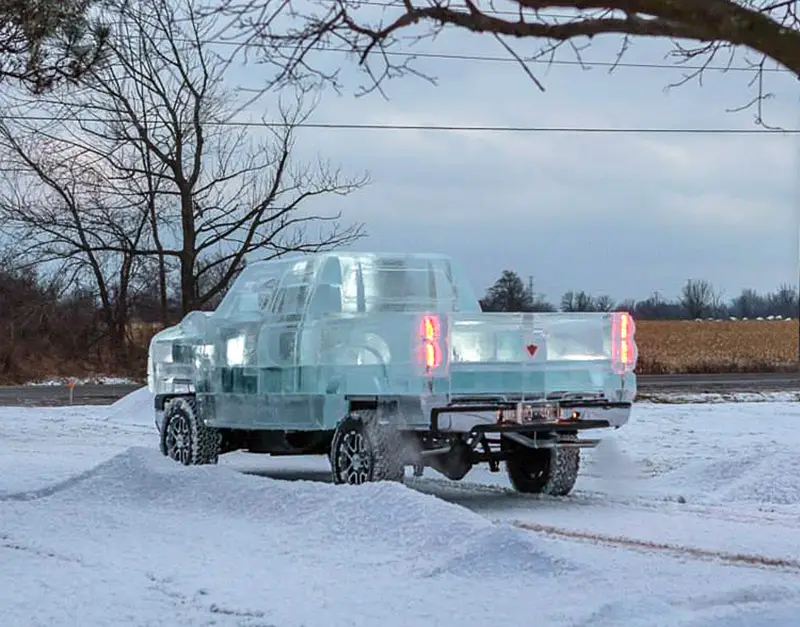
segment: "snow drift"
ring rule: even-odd
[[[557,551],[542,548],[546,542],[527,532],[494,524],[462,508],[395,484],[370,484],[356,487],[307,482],[288,482],[249,476],[221,466],[182,467],[149,449],[132,448],[87,471],[46,488],[6,494],[1,500],[4,541],[22,553],[45,555],[90,569],[80,576],[107,605],[116,595],[128,613],[138,607],[128,590],[155,585],[171,598],[213,614],[270,617],[267,623],[286,625],[370,625],[386,613],[417,616],[453,614],[467,600],[466,591],[479,579],[505,583],[503,589],[519,596],[527,585],[552,585],[577,567]],[[16,608],[18,618],[35,607],[32,594],[21,586],[31,577],[19,577],[3,583],[2,606]],[[47,585],[56,596],[75,594],[73,580],[56,578]],[[78,605],[58,619],[71,624],[85,624]],[[490,616],[480,612],[460,624],[484,624]],[[117,576],[103,585],[97,580],[110,568]],[[431,584],[445,594],[445,600],[430,598]],[[156,619],[143,615],[137,625]],[[385,593],[365,593],[378,588]]]

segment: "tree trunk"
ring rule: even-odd
[[[194,218],[194,204],[191,190],[182,185],[181,194],[182,237],[183,241],[182,252],[180,256],[181,296],[181,309],[184,316],[196,307],[196,280],[194,271],[196,258],[195,242],[196,238],[196,230]]]

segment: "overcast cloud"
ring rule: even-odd
[[[708,278],[730,298],[746,286],[769,291],[784,282],[797,283],[800,222],[800,136],[515,133],[327,130],[302,129],[298,158],[319,154],[355,173],[368,169],[373,180],[370,186],[344,199],[324,201],[345,212],[345,218],[365,221],[369,236],[355,247],[362,250],[433,251],[451,254],[462,263],[479,294],[506,268],[534,277],[535,289],[555,301],[569,288],[609,294],[615,298],[644,298],[656,290],[673,298],[687,278]],[[377,93],[357,99],[351,95],[363,78],[351,70],[347,73],[349,90],[341,96],[327,93],[314,114],[314,121],[363,123],[521,126],[752,128],[754,112],[728,113],[751,98],[745,73],[709,73],[702,87],[692,84],[664,93],[664,87],[680,77],[680,70],[628,68],[583,70],[565,65],[540,69],[547,93],[538,92],[519,67],[511,63],[420,60],[418,67],[439,77],[438,87],[411,76],[387,84],[388,102]],[[799,83],[786,74],[771,74],[768,121],[796,129],[800,123]],[[458,34],[418,46],[419,50],[501,55],[502,51],[488,39]],[[639,43],[625,61],[661,62],[665,46]],[[585,58],[611,62],[614,49],[598,45]]]

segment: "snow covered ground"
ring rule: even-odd
[[[135,385],[137,382],[129,378],[109,376],[95,376],[93,377],[80,378],[74,377],[56,377],[35,381],[28,382],[26,386],[63,386],[72,383],[76,385],[84,385],[88,384],[95,385]]]
[[[183,468],[158,454],[149,395],[143,389],[109,407],[0,408],[0,626],[192,625],[305,627],[442,625],[462,627],[484,625],[767,626],[797,624],[800,601],[800,409],[796,402],[684,404],[638,404],[631,423],[593,451],[584,451],[584,467],[574,494],[564,499],[525,497],[511,491],[504,474],[477,467],[461,482],[449,482],[432,471],[403,485],[334,486],[329,483],[325,458],[275,458],[237,453],[223,457],[218,466]]]
[[[680,403],[721,403],[744,402],[773,402],[777,401],[790,402],[800,401],[800,391],[769,391],[767,392],[713,392],[691,393],[669,392],[648,392],[640,393],[637,398],[642,402],[675,404]]]

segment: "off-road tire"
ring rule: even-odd
[[[217,464],[220,452],[222,436],[217,430],[204,425],[198,415],[196,401],[193,397],[181,397],[171,399],[165,403],[160,446],[162,453],[174,460],[185,465],[196,465]],[[172,426],[177,427],[179,419],[188,426],[187,433],[188,451],[181,455],[171,446]]]
[[[572,491],[578,476],[580,465],[580,448],[527,449],[503,439],[502,447],[514,455],[506,461],[507,475],[516,490],[523,493],[540,494],[555,496],[566,496]],[[567,441],[576,441],[578,437],[571,435],[562,435],[559,439]]]
[[[355,484],[367,482],[388,481],[403,482],[405,473],[404,449],[400,435],[393,426],[379,424],[377,410],[362,410],[349,413],[337,427],[332,440],[329,458],[331,465],[333,480],[335,484]],[[346,475],[347,462],[344,448],[356,433],[361,436],[367,459],[367,470],[361,473],[362,480]]]

